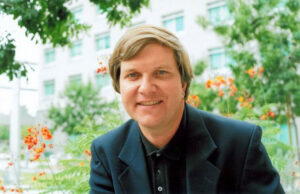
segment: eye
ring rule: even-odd
[[[132,81],[138,79],[139,75],[137,72],[130,72],[132,73],[128,73],[125,78]]]
[[[158,75],[163,75],[167,73],[165,70],[160,70],[156,73],[158,73]]]
[[[137,73],[132,73],[128,74],[129,79],[130,78],[134,78],[137,77]]]

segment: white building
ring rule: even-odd
[[[97,65],[97,58],[106,56],[112,53],[114,46],[120,37],[125,31],[134,26],[145,24],[155,25],[164,27],[175,33],[179,37],[189,54],[193,65],[197,60],[205,58],[212,62],[212,67],[216,68],[225,66],[226,60],[221,42],[214,33],[212,29],[204,31],[197,23],[197,17],[200,15],[208,16],[212,22],[222,22],[229,19],[225,1],[204,0],[200,1],[196,0],[185,1],[179,0],[151,0],[148,8],[144,8],[138,16],[134,18],[131,25],[122,29],[118,26],[110,27],[107,23],[105,15],[101,13],[96,5],[84,0],[75,0],[69,5],[75,16],[80,22],[90,24],[91,28],[87,34],[83,34],[79,39],[74,40],[72,48],[53,48],[49,45],[43,46],[42,58],[40,70],[39,103],[39,112],[42,113],[49,108],[51,104],[56,102],[60,93],[61,93],[68,82],[85,82],[91,80],[103,89],[106,96],[113,95],[109,76],[103,77],[96,74]]]

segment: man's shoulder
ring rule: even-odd
[[[221,136],[225,138],[236,137],[243,137],[241,136],[247,137],[251,136],[253,133],[258,127],[257,125],[248,122],[226,117],[212,113],[211,113],[193,108],[189,108],[189,119],[193,124],[194,125],[199,125],[205,127],[210,134],[210,135],[215,136]]]
[[[125,142],[131,130],[136,130],[132,128],[138,127],[137,126],[137,124],[134,120],[130,119],[121,125],[113,129],[98,137],[93,140],[92,144],[96,147],[112,147],[116,146],[121,145]]]

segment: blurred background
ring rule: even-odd
[[[61,193],[88,193],[90,146],[92,139],[112,129],[129,118],[121,104],[119,95],[114,92],[108,70],[103,70],[112,51],[119,38],[128,30],[136,26],[148,24],[162,27],[174,33],[180,40],[189,54],[195,75],[187,102],[199,109],[258,124],[264,129],[263,141],[274,165],[281,175],[281,181],[287,193],[300,193],[299,149],[300,101],[300,0],[294,0],[188,0],[137,0],[133,1],[77,0],[37,1],[15,0],[5,0],[0,3],[0,191],[32,193],[48,192]],[[45,128],[52,134],[47,138],[39,131]],[[36,144],[32,145],[29,135],[38,137]],[[42,152],[36,153],[40,147]]]

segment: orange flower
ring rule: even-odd
[[[30,127],[29,129],[28,127],[28,132],[31,133],[35,133],[36,131],[35,127]]]
[[[221,82],[213,82],[213,85],[217,87],[218,89],[221,85]]]
[[[1,190],[5,192],[6,192],[6,190],[4,186],[0,186],[0,190]]]
[[[295,161],[295,165],[298,165],[299,163],[299,161]]]
[[[234,81],[234,79],[230,77],[228,79],[229,85],[232,85]]]
[[[192,98],[194,100],[199,100],[199,97],[197,95],[193,95]]]
[[[265,120],[266,120],[268,116],[266,115],[262,115],[260,118],[260,119]]]
[[[248,69],[246,72],[252,79],[255,75],[256,73],[256,72],[253,68]]]
[[[275,117],[275,113],[269,110],[267,113],[267,115],[273,118]]]
[[[219,84],[224,84],[225,85],[226,84],[226,80],[221,76],[217,76],[216,79],[217,80],[221,83]]]
[[[37,179],[37,177],[35,176],[31,179],[34,181],[38,180]]]
[[[81,166],[84,166],[84,162],[81,162],[77,165]]]
[[[46,174],[46,172],[43,172],[39,173],[39,176],[42,176]]]
[[[42,141],[50,140],[52,139],[52,135],[50,131],[46,126],[42,127],[39,127],[42,125],[38,124],[38,128],[32,127],[28,128],[28,132],[29,134],[24,138],[24,142],[27,146],[28,149],[33,156],[30,160],[31,162],[34,161],[38,160],[40,158],[41,154],[45,153],[47,147],[45,142]],[[50,148],[53,146],[49,145]]]
[[[41,147],[42,148],[36,148],[35,147],[34,152],[38,155],[44,152],[45,150],[45,149]]]
[[[53,144],[49,144],[49,148],[53,149],[51,148],[53,148]]]
[[[200,101],[198,96],[196,95],[189,95],[187,101],[186,102],[191,105],[195,107],[198,107],[200,105]]]
[[[51,140],[52,139],[52,135],[48,129],[46,128],[48,127],[43,127],[41,130],[42,135],[44,140]]]
[[[40,158],[40,154],[36,154],[33,159],[32,157],[30,160],[30,162],[32,162],[38,160]]]
[[[8,162],[9,167],[10,166],[13,166],[13,162]]]
[[[85,150],[84,153],[89,156],[91,156],[91,152],[89,150]]]
[[[44,150],[46,148],[46,144],[43,142],[42,141],[41,146]]]
[[[219,97],[222,97],[224,95],[224,91],[220,90],[218,94]]]
[[[12,192],[14,192],[16,190],[12,188],[11,191]]]
[[[1,180],[3,179],[0,179],[0,183],[1,185],[3,181]]]
[[[207,80],[206,83],[206,87],[207,89],[211,88],[211,87],[213,83],[213,81],[211,80]]]
[[[233,92],[237,92],[237,89],[235,85],[233,85],[232,84],[231,89]]]
[[[264,68],[263,67],[259,67],[258,70],[258,76],[261,77],[264,71]]]
[[[102,65],[101,64],[99,68],[98,68],[96,72],[97,72],[97,74],[103,73],[101,74],[105,75],[107,72],[107,67]]]
[[[238,99],[239,102],[243,102],[244,101],[244,97],[242,96],[241,95]]]
[[[29,135],[26,136],[24,140],[24,142],[27,146],[28,144],[28,150],[29,150],[33,147],[38,144],[38,138],[36,133],[33,137],[30,133]]]
[[[234,93],[237,92],[237,88],[233,85],[231,85],[230,90],[230,96],[234,96]]]

